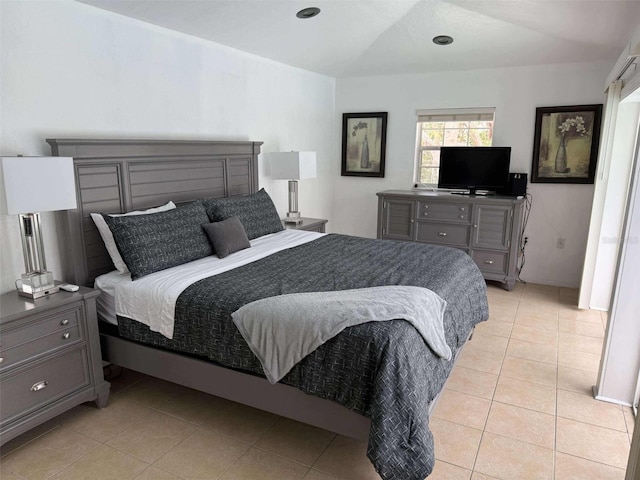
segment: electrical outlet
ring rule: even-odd
[[[564,249],[565,247],[565,238],[558,237],[557,240],[557,248],[560,249]]]

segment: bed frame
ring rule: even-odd
[[[95,277],[115,269],[89,213],[120,213],[160,205],[170,200],[180,203],[208,197],[225,197],[258,192],[258,158],[261,142],[237,141],[98,140],[92,139],[47,139],[53,155],[73,157],[76,180],[77,209],[66,212],[63,235],[68,247],[63,258],[64,280],[76,284],[92,287]],[[308,395],[295,388],[281,384],[271,385],[265,378],[231,370],[197,358],[152,347],[123,339],[104,330],[100,333],[103,360],[120,366],[351,437],[362,439],[368,438],[370,423],[369,419],[331,401]]]

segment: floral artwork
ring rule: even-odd
[[[536,108],[536,122],[533,161],[531,180],[534,183],[593,183],[595,175],[599,138],[601,113],[602,105],[584,105],[580,106]]]
[[[384,177],[387,112],[378,112],[376,113],[343,113],[343,140],[342,163],[342,176]]]

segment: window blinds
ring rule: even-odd
[[[416,113],[418,118],[417,122],[436,122],[459,121],[490,121],[494,120],[495,108],[489,107],[485,108],[457,109],[435,110],[417,110]]]

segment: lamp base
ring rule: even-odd
[[[18,290],[18,294],[28,298],[35,299],[59,292],[59,287],[55,285],[52,272],[46,271],[38,272],[26,274],[22,274],[21,278],[22,284]]]
[[[286,218],[284,220],[285,223],[299,224],[303,222],[299,212],[287,212]]]

